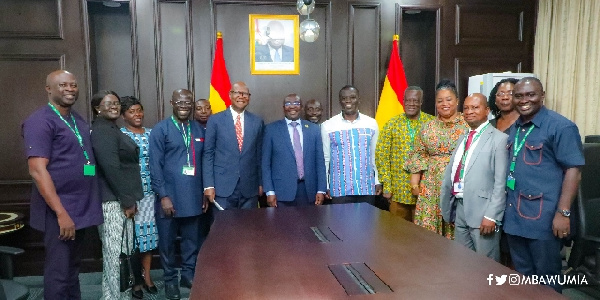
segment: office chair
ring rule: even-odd
[[[600,284],[600,217],[600,176],[600,143],[585,143],[584,148],[585,165],[581,169],[581,180],[578,193],[577,202],[579,221],[578,231],[569,262],[569,266],[575,269],[577,273],[584,273],[589,283]]]
[[[586,135],[584,141],[586,143],[600,143],[600,135]]]
[[[0,300],[24,300],[28,298],[29,294],[28,288],[25,286],[12,280],[14,275],[13,272],[13,268],[12,257],[16,255],[22,254],[25,250],[17,248],[4,246],[0,246]]]

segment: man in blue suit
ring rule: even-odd
[[[301,98],[295,94],[290,94],[284,99],[283,106],[285,119],[273,122],[265,127],[262,154],[262,171],[263,185],[267,195],[267,202],[270,207],[285,206],[304,206],[314,202],[317,206],[323,203],[326,187],[325,166],[319,125],[299,119],[302,108]]]
[[[258,195],[262,193],[260,165],[262,136],[264,123],[261,118],[245,110],[250,101],[249,89],[243,81],[233,84],[230,92],[231,106],[227,109],[212,116],[207,123],[202,166],[204,183],[204,194],[210,202],[217,202],[223,209],[249,209],[258,207]]]

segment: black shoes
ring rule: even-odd
[[[180,281],[180,286],[183,287],[190,289],[191,289],[192,285],[192,281],[188,279],[182,277]]]
[[[181,298],[180,291],[178,286],[174,284],[166,284],[165,287],[165,296],[167,299],[176,300],[180,299]]]
[[[143,299],[143,293],[141,289],[139,290],[133,290],[132,293],[132,297],[136,299]]]
[[[151,294],[158,294],[158,290],[156,286],[155,285],[151,286],[149,286],[144,283],[143,286],[144,290],[148,293]]]

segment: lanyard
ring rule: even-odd
[[[515,169],[516,159],[520,151],[525,143],[525,141],[527,137],[528,136],[535,126],[532,124],[529,129],[526,133],[523,138],[520,142],[518,141],[519,135],[519,130],[518,128],[515,137],[513,155],[511,162],[509,171],[511,175],[513,173]]]
[[[73,114],[71,114],[71,118],[73,122],[73,126],[66,120],[65,120],[55,106],[54,106],[49,102],[48,104],[52,109],[59,117],[69,128],[75,135],[83,151],[83,153],[87,161],[87,164],[91,164],[90,163],[89,157],[87,152],[84,148],[83,141],[82,137],[78,129],[75,118],[74,118]]]
[[[416,128],[414,128],[410,125],[410,121],[408,117],[406,117],[406,123],[408,130],[408,131],[410,138],[410,150],[412,150],[414,145],[414,140],[416,133]],[[419,114],[419,116],[417,119],[417,123],[419,122],[420,116]]]
[[[190,143],[192,138],[191,133],[190,123],[188,120],[187,128],[187,132],[182,122],[181,129],[173,116],[170,117],[172,121],[176,127],[181,133],[183,138],[184,144],[186,146],[187,156],[187,164],[190,165],[190,154],[189,156]]]
[[[469,147],[469,149],[466,149],[466,145],[468,138],[465,139],[463,143],[463,147],[464,151],[461,159],[461,163],[460,163],[462,166],[460,170],[459,176],[459,180],[460,182],[464,178],[465,162],[469,151],[472,147],[475,142],[477,141],[480,136],[485,130],[489,125],[489,123],[488,123],[474,136]]]

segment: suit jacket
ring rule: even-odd
[[[91,140],[97,164],[97,171],[100,181],[103,202],[110,201],[120,201],[122,207],[126,208],[135,205],[136,201],[144,198],[143,189],[141,181],[139,162],[139,148],[135,142],[121,131],[116,124],[99,116],[93,123],[92,127]]]
[[[241,152],[239,151],[231,109],[230,108],[211,116],[207,124],[202,166],[203,172],[203,184],[205,188],[214,186],[217,197],[229,197],[233,192],[237,184],[242,195],[247,198],[258,195],[258,189],[261,184],[261,147],[264,123],[262,119],[246,110],[244,116],[243,146]]]
[[[270,54],[270,50],[268,45],[255,45],[255,62],[273,62]],[[286,45],[282,45],[282,53],[281,62],[294,62],[294,48]]]
[[[467,225],[473,228],[479,228],[484,216],[497,220],[503,220],[506,198],[505,189],[506,185],[508,157],[508,152],[506,148],[507,135],[489,125],[482,133],[472,153],[464,174],[464,182],[463,203]],[[454,196],[452,195],[454,174],[452,174],[452,164],[455,159],[461,159],[455,155],[459,147],[456,147],[445,171],[441,191],[440,206],[444,220],[451,221],[452,210],[455,209]],[[466,134],[459,142],[459,146],[467,136]]]
[[[262,173],[263,187],[264,191],[274,191],[277,197],[277,201],[293,201],[296,195],[298,175],[294,151],[287,124],[285,119],[271,123],[265,127],[262,150]],[[308,121],[301,120],[301,124],[303,144],[304,178],[307,194],[310,200],[318,191],[326,192],[326,186],[325,167],[320,130],[319,126]]]

